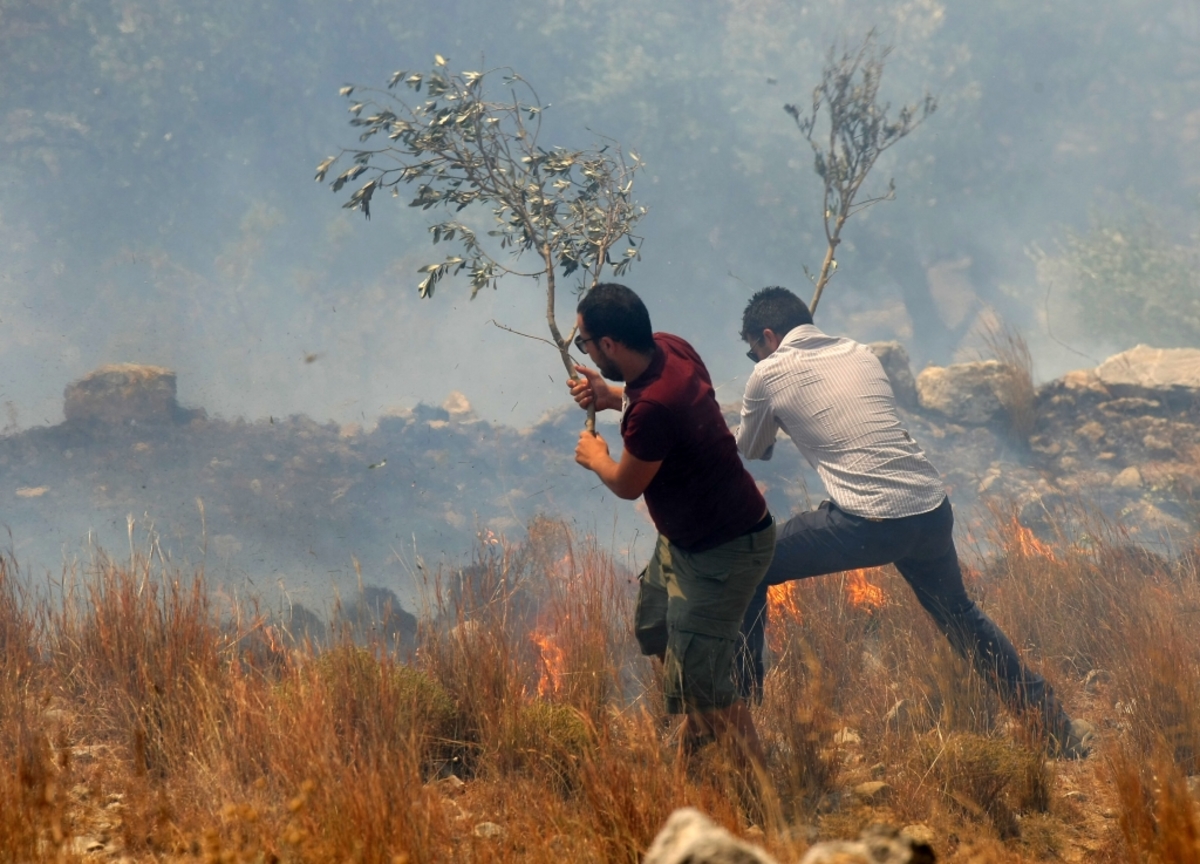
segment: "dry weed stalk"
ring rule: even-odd
[[[1033,377],[1033,360],[1025,339],[1017,330],[1007,323],[1002,323],[993,318],[983,330],[983,341],[990,354],[1005,367],[1006,374],[1003,380],[1002,390],[997,395],[1007,415],[1009,431],[1014,441],[1024,446],[1035,430],[1037,423],[1036,394]]]

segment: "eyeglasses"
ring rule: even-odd
[[[585,338],[581,335],[577,335],[574,340],[574,346],[581,352],[586,352],[586,344],[591,341],[595,341],[595,337],[591,337]]]
[[[754,339],[750,343],[751,349],[745,353],[748,359],[755,363],[760,362],[754,350],[754,347],[762,342],[762,335]]]

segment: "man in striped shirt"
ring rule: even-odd
[[[892,387],[878,359],[868,348],[849,339],[829,336],[814,326],[807,304],[784,288],[772,287],[755,293],[744,311],[742,333],[756,366],[747,384],[736,441],[745,459],[770,459],[778,428],[783,430],[817,471],[831,500],[780,525],[774,559],[748,610],[743,626],[744,654],[738,668],[744,691],[760,692],[767,588],[785,581],[893,563],[957,653],[968,659],[1014,711],[1037,710],[1051,754],[1074,758],[1086,755],[1094,729],[1084,721],[1071,721],[1048,683],[1021,661],[1012,643],[966,593],[953,539],[953,511],[937,471],[900,422]]]

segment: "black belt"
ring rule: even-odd
[[[748,534],[757,533],[771,526],[774,522],[772,514],[768,511],[761,520],[746,532]]]

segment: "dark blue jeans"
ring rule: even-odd
[[[1047,681],[1022,663],[1011,641],[966,593],[953,539],[953,510],[947,497],[933,512],[898,519],[871,520],[844,512],[831,502],[823,502],[818,509],[802,513],[779,527],[774,559],[748,608],[743,624],[741,650],[735,669],[743,696],[761,700],[768,587],[782,582],[893,563],[956,652],[967,659],[1013,710],[1038,709],[1048,732],[1057,734],[1070,722]]]

